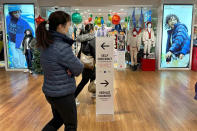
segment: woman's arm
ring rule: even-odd
[[[95,34],[93,32],[92,34],[90,33],[88,34],[83,34],[78,36],[76,40],[76,41],[81,42],[87,41],[91,40],[95,38]]]
[[[71,47],[70,46],[68,47],[64,46],[63,48],[59,50],[59,62],[58,60],[59,64],[60,64],[66,68],[68,68],[69,71],[75,76],[81,75],[80,74],[83,70],[84,65],[83,67],[83,65],[78,58],[74,55]]]

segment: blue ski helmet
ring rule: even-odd
[[[9,5],[8,8],[9,13],[16,11],[21,11],[21,6],[19,5]]]

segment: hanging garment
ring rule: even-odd
[[[107,35],[108,30],[104,27],[102,27],[98,29],[96,33],[97,35],[95,36],[100,37],[106,37]]]
[[[126,43],[125,36],[124,34],[119,34],[118,37],[118,49],[121,50],[125,50],[125,43],[126,45],[125,41]]]

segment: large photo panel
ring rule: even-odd
[[[34,37],[35,37],[35,25],[34,8],[34,4],[4,4],[4,12],[5,30],[6,40],[7,58],[7,65],[8,69],[25,69],[27,68],[27,64],[25,56],[23,44],[22,44],[25,37],[25,33],[27,30],[31,32]]]
[[[163,8],[163,16],[162,35],[161,58],[160,67],[163,68],[189,68],[190,66],[191,45],[192,26],[193,14],[193,5],[165,5],[164,3]]]

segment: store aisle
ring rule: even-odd
[[[115,122],[96,122],[95,109],[95,101],[91,100],[91,95],[87,90],[87,86],[79,96],[80,104],[78,108],[78,131],[195,131],[197,128],[197,101],[193,100],[194,94],[194,86],[197,79],[196,72],[188,71],[182,71],[140,72],[133,72],[129,70],[123,72],[115,71]],[[40,131],[47,121],[51,119],[50,108],[46,101],[41,89],[43,78],[42,76],[33,76],[20,72],[10,72],[0,71],[0,131]],[[77,82],[81,81],[79,77]],[[64,131],[62,127],[60,131]]]

